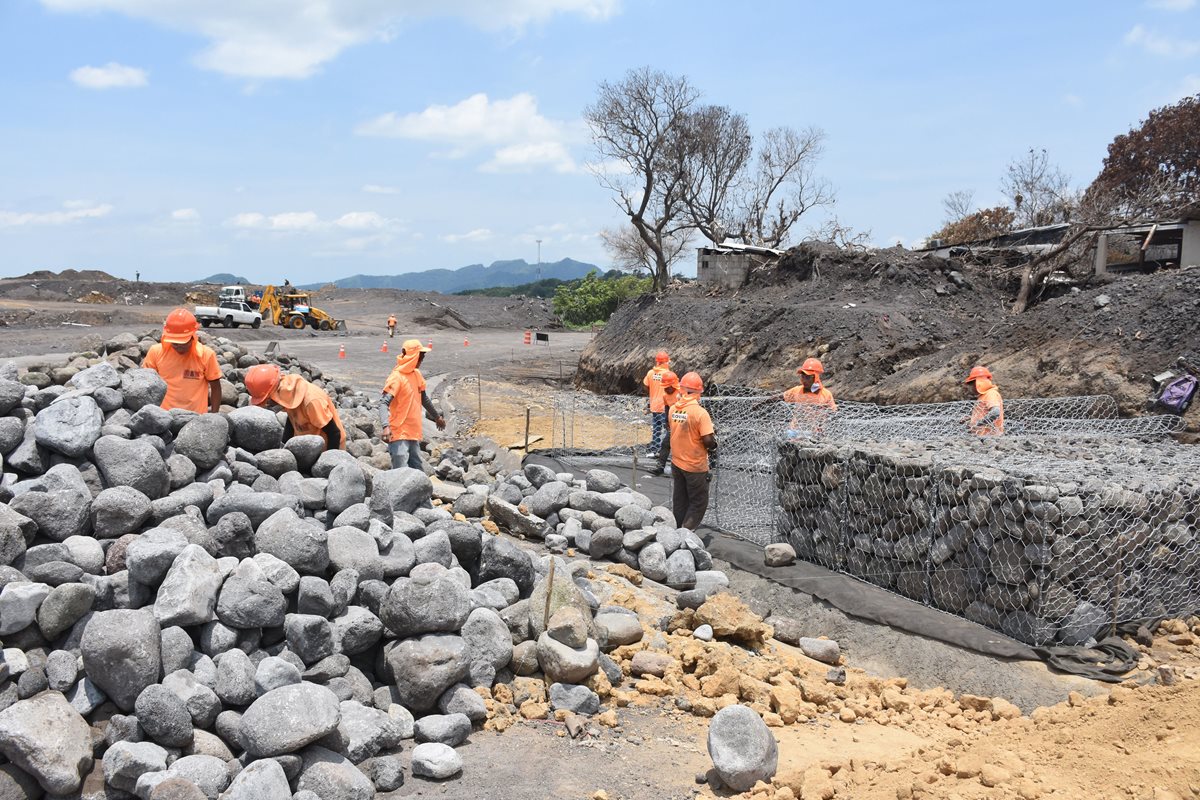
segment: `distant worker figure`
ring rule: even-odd
[[[422,409],[441,431],[445,429],[445,422],[426,394],[426,383],[418,368],[429,351],[417,338],[403,341],[401,354],[397,357],[396,364],[385,384],[378,406],[383,429],[382,440],[388,443],[393,469],[405,466],[422,470],[420,447],[422,437]]]
[[[819,433],[823,422],[830,412],[839,410],[831,392],[824,385],[822,381],[824,370],[822,362],[815,358],[807,358],[797,370],[801,383],[784,392],[783,401],[794,404],[794,410],[789,431],[789,436],[795,436],[802,429],[801,422],[807,423],[815,433]]]
[[[140,282],[140,271],[135,271],[135,282]]]
[[[652,474],[662,474],[668,456],[672,465],[672,498],[673,512],[677,525],[694,531],[699,527],[706,512],[709,498],[710,454],[718,447],[710,414],[698,404],[704,386],[698,373],[688,372],[679,382],[681,396],[670,408],[668,416],[669,435],[665,439]]]
[[[346,435],[336,408],[329,396],[323,389],[295,374],[283,374],[279,366],[270,364],[252,366],[245,374],[244,382],[253,405],[262,406],[273,403],[283,408],[287,415],[283,436],[285,442],[295,436],[316,435],[324,438],[327,450],[346,449]]]
[[[978,397],[969,419],[968,426],[971,433],[981,436],[1000,435],[1004,434],[1004,417],[1003,400],[999,391],[993,382],[993,375],[985,366],[975,366],[971,370],[965,382],[967,384],[974,383],[974,389]]]
[[[647,372],[643,380],[643,385],[648,389],[649,399],[649,407],[652,425],[652,436],[648,454],[652,457],[657,455],[667,431],[667,412],[668,404],[665,404],[662,379],[664,375],[670,371],[669,364],[669,356],[667,352],[660,350],[655,357],[655,366]]]
[[[155,370],[167,384],[167,391],[161,406],[165,410],[182,409],[202,413],[219,413],[221,402],[221,383],[222,373],[213,350],[201,344],[197,337],[198,323],[193,313],[183,308],[176,308],[168,314],[164,323],[161,342],[152,346],[142,363],[142,367]]]
[[[388,318],[387,323],[387,327],[389,335],[389,338],[394,338],[394,335],[397,322],[395,315],[391,314]]]

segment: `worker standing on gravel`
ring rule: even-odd
[[[199,326],[194,314],[183,308],[176,308],[168,314],[164,323],[160,343],[153,345],[142,362],[142,367],[155,370],[168,386],[161,407],[167,410],[181,409],[202,413],[219,413],[222,395],[221,384],[222,373],[213,350],[199,342],[197,334]]]
[[[383,429],[382,440],[388,443],[393,469],[405,466],[422,470],[420,447],[422,437],[422,409],[441,431],[445,429],[445,422],[426,394],[426,383],[418,368],[431,348],[423,346],[419,339],[410,339],[403,342],[401,354],[397,358],[396,365],[386,381],[378,406]]]
[[[387,327],[389,335],[389,338],[394,338],[394,335],[397,322],[395,315],[391,314],[388,318],[387,323]]]
[[[283,374],[279,366],[270,364],[252,366],[245,374],[244,382],[253,405],[264,406],[269,402],[282,407],[287,415],[283,436],[285,442],[295,436],[314,435],[321,436],[325,441],[327,450],[346,449],[346,435],[336,408],[329,396],[323,389],[295,374]]]
[[[701,523],[706,512],[709,498],[710,466],[710,454],[718,447],[710,414],[698,404],[704,386],[698,373],[688,372],[679,382],[681,396],[670,409],[668,416],[669,435],[665,439],[652,474],[662,475],[668,456],[672,465],[672,498],[673,512],[677,525],[695,531]]]
[[[651,415],[652,429],[652,436],[648,456],[655,457],[660,449],[667,430],[667,405],[664,400],[663,383],[663,376],[670,371],[669,364],[669,356],[667,352],[660,350],[655,357],[655,366],[644,376],[643,385],[647,388],[649,396],[649,410]]]
[[[978,397],[969,419],[968,426],[971,433],[981,436],[1000,435],[1004,434],[1004,413],[1002,396],[993,382],[992,374],[985,366],[974,366],[964,383],[973,385]]]

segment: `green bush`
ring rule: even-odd
[[[553,307],[556,314],[568,325],[585,325],[607,321],[623,300],[649,292],[652,287],[652,279],[611,271],[601,276],[594,270],[582,279],[565,283],[556,288],[553,300]]]

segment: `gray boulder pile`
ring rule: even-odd
[[[621,670],[604,653],[643,636],[637,617],[601,603],[587,577],[589,564],[526,550],[496,530],[621,561],[673,586],[690,589],[712,564],[697,537],[670,524],[668,514],[606,472],[579,479],[533,467],[513,472],[505,454],[478,440],[444,452],[431,473],[390,466],[365,398],[282,355],[275,360],[325,385],[342,408],[350,449],[325,452],[318,436],[281,441],[282,416],[248,405],[240,376],[260,358],[223,339],[214,340],[226,379],[228,413],[200,415],[158,408],[165,389],[156,374],[136,367],[152,339],[126,336],[105,343],[106,358],[87,352],[50,371],[0,369],[0,715],[0,746],[7,782],[33,793],[81,797],[366,798],[398,788],[407,774],[442,781],[462,772],[458,748],[481,726],[527,702],[586,716],[601,711],[596,687],[621,682]]]

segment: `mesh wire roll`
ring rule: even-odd
[[[1166,440],[1183,426],[1174,415],[1119,419],[1115,399],[1105,396],[1005,400],[1005,436],[979,438],[967,429],[973,401],[892,406],[845,402],[835,414],[821,407],[794,405],[746,387],[720,386],[701,400],[713,419],[719,443],[707,520],[724,530],[760,544],[788,540],[801,558],[848,574],[1034,644],[1080,644],[1114,624],[1192,612],[1200,606],[1200,460],[1198,450]],[[552,442],[560,453],[623,462],[649,444],[650,427],[645,398],[564,393],[553,399],[559,421]]]

